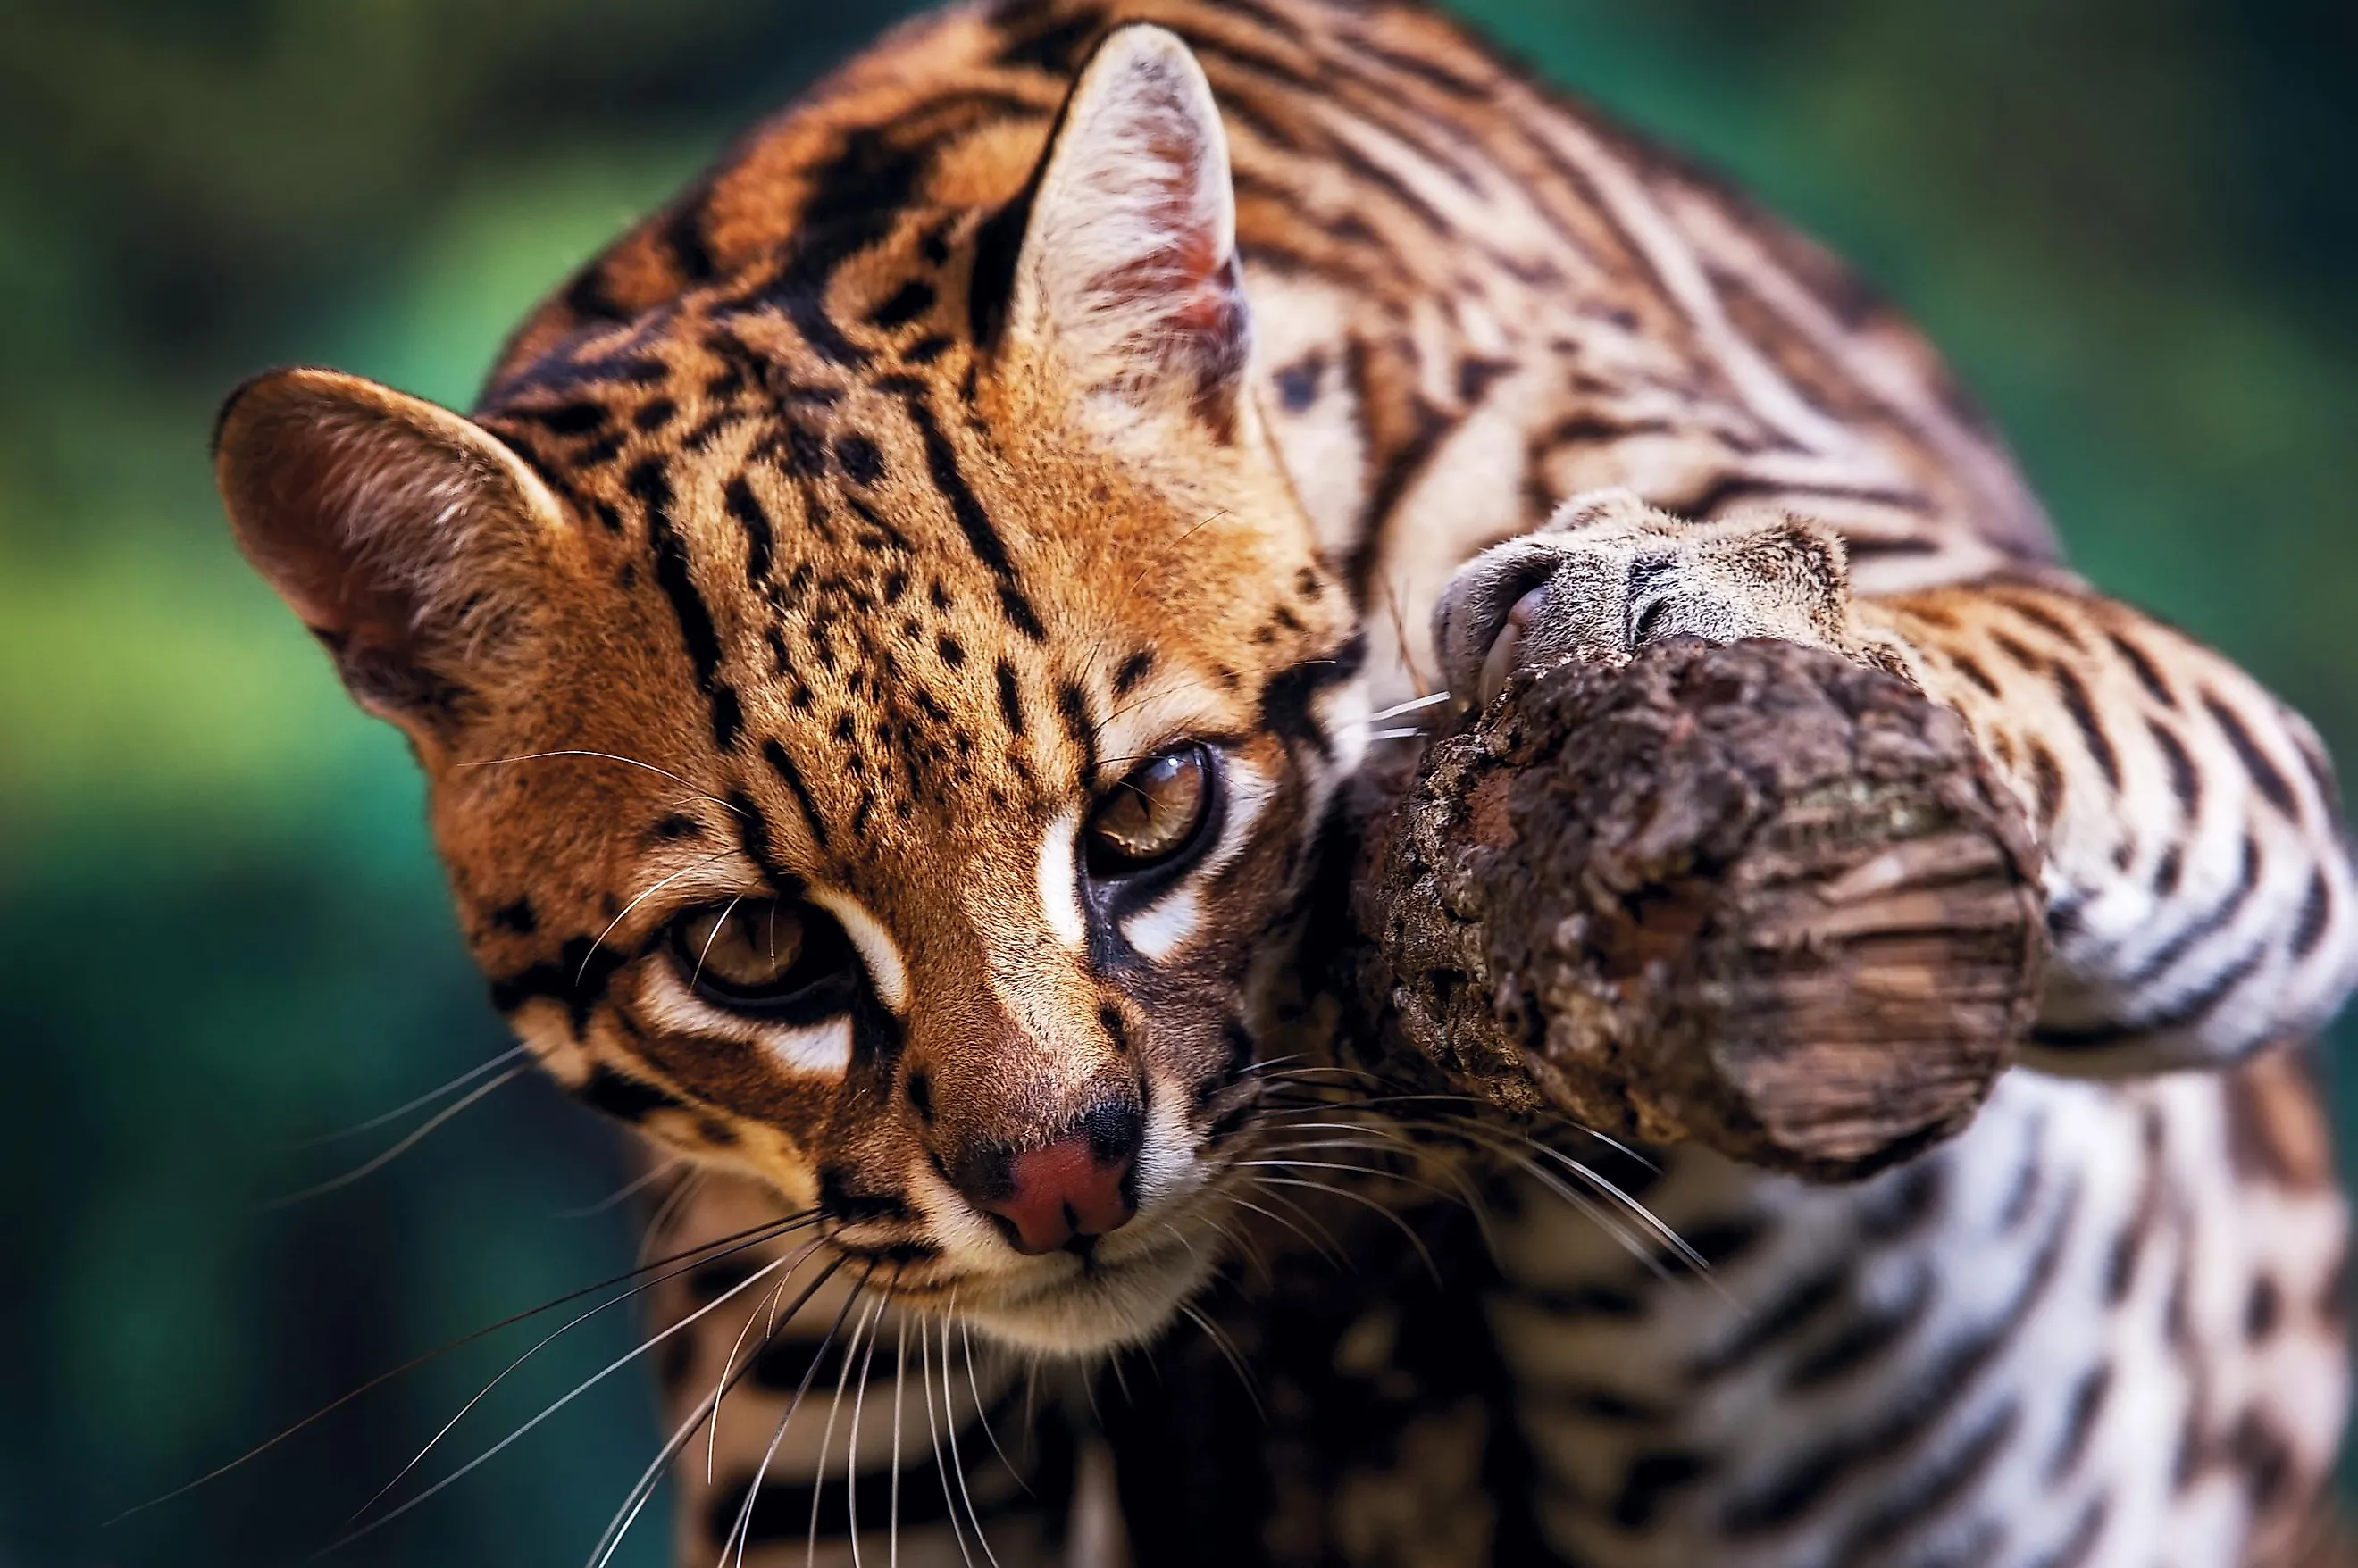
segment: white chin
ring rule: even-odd
[[[999,1298],[968,1297],[962,1314],[996,1342],[1028,1354],[1083,1359],[1148,1341],[1162,1331],[1208,1276],[1209,1263],[1184,1248],[1172,1248],[1088,1274],[1076,1273],[1029,1294],[1011,1292]]]

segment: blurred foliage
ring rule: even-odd
[[[452,927],[399,741],[349,709],[308,642],[233,558],[210,492],[203,446],[213,405],[236,377],[279,360],[327,361],[461,405],[507,324],[572,263],[707,158],[726,135],[891,18],[872,9],[748,0],[14,0],[0,35],[0,1039],[16,1114],[0,1163],[12,1204],[0,1332],[0,1563],[260,1563],[308,1556],[524,1341],[471,1346],[190,1497],[102,1530],[106,1516],[178,1484],[419,1349],[630,1265],[628,1207],[587,1212],[628,1178],[606,1133],[529,1079],[497,1092],[379,1173],[298,1206],[264,1206],[384,1147],[399,1127],[311,1148],[302,1141],[377,1114],[504,1048]],[[1717,162],[1845,252],[1928,324],[1998,414],[2090,573],[2225,645],[2312,714],[2345,758],[2358,741],[2357,534],[2358,251],[2358,11],[2341,0],[1994,0],[1973,7],[1843,0],[1471,0],[1466,8],[1541,70]],[[626,1369],[449,1493],[339,1554],[341,1562],[565,1562],[579,1555],[652,1447],[651,1398]],[[450,1459],[475,1452],[633,1343],[621,1311],[591,1322],[462,1426]],[[644,1528],[629,1561],[659,1562],[664,1530]]]

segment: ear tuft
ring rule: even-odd
[[[216,477],[240,549],[332,654],[346,685],[362,705],[416,731],[443,729],[466,708],[471,678],[530,614],[547,532],[560,515],[544,483],[492,436],[458,415],[363,379],[320,369],[267,372],[235,389],[222,407],[213,438]]]
[[[1015,276],[1011,319],[1016,330],[1043,348],[1087,401],[1119,427],[1175,415],[1192,417],[1223,443],[1233,442],[1249,404],[1245,393],[1252,330],[1236,251],[1234,202],[1226,139],[1208,82],[1184,41],[1162,27],[1133,24],[1110,32],[1084,70],[1070,97],[1041,172]]]

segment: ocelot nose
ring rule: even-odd
[[[1016,1250],[1032,1256],[1065,1249],[1086,1250],[1092,1239],[1124,1226],[1134,1214],[1130,1178],[1144,1130],[1139,1108],[1125,1101],[1102,1104],[1087,1114],[1070,1133],[1044,1145],[1003,1153],[986,1163],[995,1167],[966,1185],[970,1202],[1001,1220]]]

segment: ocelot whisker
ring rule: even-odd
[[[950,1380],[949,1314],[945,1312],[942,1321],[942,1374],[944,1406],[949,1418],[946,1422],[953,1467],[957,1472],[959,1489],[977,1539],[992,1568],[1000,1568],[973,1500],[958,1444],[958,1422],[956,1418],[953,1390]]]
[[[966,1568],[972,1568],[973,1559],[965,1539],[965,1531],[958,1520],[956,1500],[950,1490],[950,1482],[942,1448],[940,1423],[935,1411],[930,1350],[930,1332],[921,1320],[918,1325],[920,1350],[920,1374],[925,1392],[929,1431],[939,1483],[942,1488],[946,1512]]]
[[[1330,1249],[1331,1236],[1324,1242],[1282,1216],[1230,1191],[1228,1196],[1229,1202],[1260,1215],[1264,1217],[1291,1230],[1332,1267],[1344,1268],[1347,1260]],[[1247,1176],[1244,1180],[1258,1185],[1260,1178]]]
[[[903,1402],[906,1383],[906,1345],[909,1318],[904,1314],[898,1320],[895,1376],[893,1389],[892,1431],[888,1498],[888,1568],[898,1568],[898,1512],[903,1450]]]
[[[103,1522],[107,1526],[176,1499],[245,1465],[367,1394],[430,1362],[510,1326],[686,1259],[694,1259],[687,1268],[759,1243],[780,1232],[777,1227],[802,1223],[811,1217],[811,1211],[803,1211],[784,1220],[768,1221],[649,1262],[577,1289],[460,1336],[373,1377],[267,1439],[169,1492],[126,1509]],[[651,1281],[633,1291],[633,1295],[661,1281]]]
[[[969,1328],[965,1319],[958,1319],[958,1325],[961,1336],[970,1390],[981,1425],[1002,1465],[1026,1495],[1032,1495],[1029,1484],[1005,1454],[990,1424],[989,1413],[979,1390]],[[955,1314],[955,1296],[954,1292],[947,1312]]]
[[[854,1401],[851,1425],[848,1440],[846,1475],[847,1513],[849,1531],[852,1568],[860,1568],[860,1518],[857,1500],[857,1480],[859,1473],[860,1437],[865,1393],[869,1381],[876,1344],[881,1336],[884,1307],[899,1282],[902,1271],[898,1267],[877,1306],[873,1328],[868,1336]]]
[[[872,1263],[848,1293],[811,1359],[748,1481],[746,1494],[729,1531],[722,1540],[719,1562],[728,1562],[733,1544],[736,1564],[741,1568],[754,1507],[783,1439],[853,1305],[860,1301],[876,1267]],[[808,1301],[849,1260],[839,1254],[786,1313],[771,1336],[786,1325]],[[592,1564],[590,1568],[604,1568],[601,1563]],[[748,1370],[754,1363],[749,1358]]]
[[[413,1457],[346,1519],[348,1525],[363,1515],[422,1463],[461,1421],[511,1375],[546,1347],[580,1324],[635,1297],[663,1281],[657,1279],[642,1284],[583,1312],[545,1336],[508,1363],[458,1410]],[[814,1242],[800,1256],[806,1258],[817,1243]],[[786,1277],[790,1279],[795,1268],[789,1267]]]
[[[383,1127],[457,1090],[463,1086],[514,1061],[525,1054],[529,1048],[520,1044],[449,1079],[438,1087],[416,1096],[394,1108],[341,1130],[310,1137],[278,1148],[280,1152],[297,1152],[343,1140]]]
[[[1255,1182],[1266,1188],[1274,1185],[1295,1185],[1356,1202],[1382,1217],[1400,1229],[1422,1261],[1436,1285],[1442,1282],[1441,1274],[1424,1242],[1402,1217],[1371,1198],[1339,1186],[1314,1181],[1279,1177],[1256,1177]],[[1319,1167],[1356,1172],[1357,1168],[1336,1165]]]
[[[529,1070],[522,1065],[508,1068],[446,1107],[384,1151],[352,1170],[311,1186],[267,1201],[258,1206],[261,1212],[274,1212],[346,1187],[384,1168],[468,1108]]]
[[[555,1211],[554,1217],[564,1219],[585,1219],[609,1212],[662,1179],[676,1173],[687,1162],[684,1156],[676,1156],[655,1165],[594,1204],[579,1207]]]
[[[576,986],[582,982],[596,954],[609,935],[645,900],[663,889],[736,852],[732,849],[709,855],[648,886],[630,900],[590,945],[575,977]]]
[[[525,762],[567,758],[596,759],[620,763],[654,773],[680,785],[700,798],[717,806],[741,818],[744,813],[724,798],[701,790],[679,774],[637,759],[604,752],[582,749],[563,749],[492,759],[456,762],[455,767],[470,769],[501,766]]]
[[[859,1320],[855,1322],[841,1359],[835,1391],[817,1450],[806,1543],[806,1568],[815,1563],[820,1510],[824,1494],[825,1476],[834,1427],[839,1414],[842,1397],[849,1386],[853,1357],[858,1352],[863,1333],[883,1310],[884,1301],[879,1298],[871,1302]],[[856,1448],[847,1452],[845,1473],[848,1497],[857,1465]],[[856,1516],[850,1521],[856,1538]]]
[[[414,1509],[486,1463],[617,1370],[724,1303],[733,1296],[785,1264],[783,1259],[771,1262],[704,1307],[656,1333],[626,1354],[615,1359],[465,1465],[361,1528],[349,1532],[314,1555],[322,1557],[373,1532]]]
[[[1230,1366],[1260,1418],[1266,1423],[1268,1413],[1256,1381],[1242,1357],[1228,1336],[1192,1303],[1181,1303],[1180,1312],[1204,1333]]]
[[[735,1365],[737,1356],[752,1331],[754,1322],[767,1313],[767,1321],[763,1332],[764,1345],[773,1338],[777,1329],[776,1307],[785,1287],[791,1281],[794,1271],[790,1270],[769,1292],[763,1306],[749,1314],[725,1358],[720,1375],[716,1380],[716,1399],[719,1388],[727,1383]],[[708,1444],[706,1479],[708,1487],[713,1484],[715,1468],[719,1421],[715,1420],[707,1428]]]

